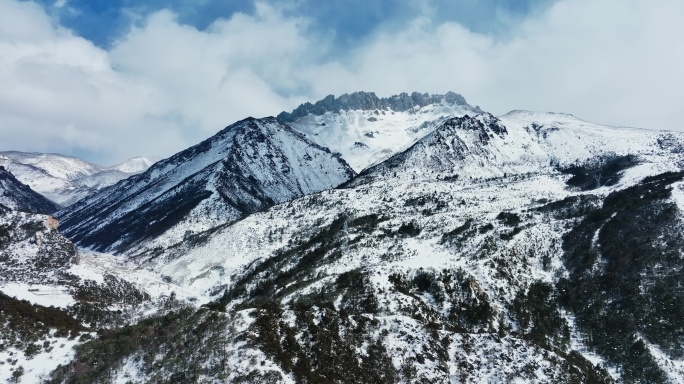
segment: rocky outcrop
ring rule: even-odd
[[[0,213],[0,279],[4,281],[15,281],[25,283],[44,283],[48,281],[55,281],[63,275],[78,259],[76,248],[72,243],[56,230],[56,221],[51,216],[7,210]]]
[[[278,115],[278,120],[285,122],[292,122],[309,114],[322,115],[328,112],[336,112],[354,110],[388,110],[398,112],[407,111],[416,107],[423,107],[432,104],[443,103],[453,105],[468,105],[464,97],[453,92],[448,92],[444,95],[414,92],[409,95],[408,93],[403,93],[386,98],[380,98],[373,92],[356,92],[349,94],[344,94],[336,98],[334,95],[328,95],[323,99],[313,104],[309,102],[302,104],[290,113],[282,112]]]

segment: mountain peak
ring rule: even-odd
[[[478,113],[482,111],[477,107],[470,107],[462,95],[450,91],[445,94],[434,94],[414,92],[410,94],[405,92],[385,98],[380,98],[373,92],[368,92],[360,91],[349,94],[346,93],[337,97],[331,94],[313,104],[309,102],[302,104],[290,113],[282,112],[277,116],[278,120],[285,122],[292,122],[309,114],[322,115],[328,112],[335,112],[355,110],[380,110],[398,112],[404,112],[416,107],[420,108],[432,104],[443,104],[457,106],[466,106],[471,108]]]
[[[450,91],[445,94],[413,93],[402,93],[381,99],[374,92],[355,92],[337,97],[330,95],[315,103],[304,103],[291,113],[283,112],[278,115],[278,120],[286,123],[306,135],[308,139],[335,152],[340,153],[357,173],[407,148],[452,116],[479,115],[483,112],[480,108],[469,105],[463,96]]]
[[[145,242],[180,242],[191,233],[198,233],[239,219],[247,215],[295,198],[338,186],[355,175],[347,163],[338,156],[310,141],[301,133],[273,118],[256,119],[251,117],[232,124],[206,140],[157,163],[144,172],[129,178],[58,213],[63,231],[81,246],[101,250],[120,252],[128,251]]]

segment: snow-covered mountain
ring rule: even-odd
[[[418,378],[435,382],[677,382],[684,379],[678,336],[684,329],[677,307],[662,305],[684,299],[676,288],[684,277],[676,272],[658,284],[658,276],[681,269],[684,198],[684,134],[608,127],[588,123],[568,115],[516,112],[497,118],[487,114],[449,119],[406,151],[362,173],[345,187],[306,196],[248,216],[232,225],[189,237],[185,242],[140,254],[137,263],[166,277],[166,281],[199,296],[216,298],[225,307],[232,326],[224,325],[222,340],[230,367],[227,377],[280,382],[313,382],[333,377],[335,382],[412,382]],[[152,378],[152,367],[117,366],[130,376]],[[148,353],[140,351],[127,358],[136,360]],[[361,354],[370,367],[357,366]],[[587,291],[582,287],[610,284]],[[262,361],[257,367],[244,361]],[[623,262],[627,253],[634,264]]]
[[[33,166],[44,171],[51,176],[66,180],[76,180],[82,177],[91,175],[100,171],[102,167],[85,161],[78,158],[56,154],[35,153],[12,151],[5,151],[0,153],[3,158],[12,160],[22,164]]]
[[[75,354],[74,347],[91,337],[97,329],[112,327],[123,318],[126,308],[146,301],[150,297],[119,276],[115,269],[103,270],[92,264],[86,256],[78,252],[74,244],[57,231],[58,223],[52,216],[10,210],[0,206],[0,321],[2,328],[0,335],[0,380],[4,382],[39,383],[49,380],[49,373],[61,364],[68,364]]]
[[[565,114],[513,111],[499,118],[486,113],[475,116],[454,117],[446,120],[435,130],[420,140],[410,148],[375,166],[368,168],[352,181],[351,185],[359,185],[374,179],[387,180],[394,178],[415,180],[440,178],[445,179],[465,178],[477,179],[562,170],[570,171],[578,166],[599,167],[601,163],[630,156],[633,163],[628,168],[627,177],[640,178],[644,172],[661,172],[677,170],[683,166],[681,152],[684,147],[684,136],[680,134],[648,130],[610,127],[589,123]]]
[[[60,212],[62,230],[79,245],[124,255],[79,251],[79,264],[60,267],[68,315],[77,320],[73,333],[89,333],[81,325],[93,322],[108,329],[78,340],[72,360],[43,375],[53,382],[425,383],[548,383],[684,383],[684,268],[684,133],[601,126],[564,114],[517,111],[498,117],[474,109],[465,113],[434,115],[430,127],[405,142],[405,148],[386,147],[385,160],[373,165],[369,153],[363,154],[358,176],[340,158],[274,118],[244,120],[227,127],[215,136]],[[413,119],[409,110],[431,110],[437,105],[466,104],[456,95],[377,99],[372,94],[360,93],[302,106],[280,120],[332,118],[378,109],[378,114]],[[40,352],[53,355],[51,333],[5,352],[0,345],[0,359],[12,358],[34,368],[29,355],[45,340],[51,341]],[[3,230],[21,235],[22,220],[0,222],[0,244],[13,244],[11,249],[36,250],[35,236],[3,237]],[[344,147],[360,125],[339,122],[340,136],[333,130],[317,135],[320,145]],[[13,289],[35,301],[26,288],[0,282],[3,293]],[[106,292],[116,299],[93,305]],[[42,265],[40,257],[27,257],[35,266]],[[101,284],[89,291],[88,278]]]
[[[258,119],[249,118],[231,125],[203,142],[157,163],[145,172],[127,179],[58,213],[65,233],[80,246],[116,252],[131,251],[138,245],[148,249],[183,240],[196,233],[229,223],[247,215],[300,196],[335,187],[351,178],[355,173],[340,157],[308,140],[300,133],[272,118]]]
[[[59,206],[45,198],[31,189],[30,187],[20,182],[9,172],[2,166],[0,166],[0,205],[13,210],[38,213],[51,213],[59,209]]]
[[[453,116],[459,117],[468,114],[472,116],[483,112],[479,108],[470,106],[462,96],[452,92],[442,95],[433,95],[414,92],[410,95],[405,93],[381,99],[371,92],[356,92],[336,97],[331,95],[313,104],[307,103],[301,105],[290,113],[284,112],[278,115],[278,119],[305,133],[309,139],[336,152],[340,152],[354,170],[358,172],[405,149],[433,130],[448,117]]]
[[[0,163],[19,180],[50,200],[62,206],[67,206],[95,192],[104,187],[111,185],[132,175],[141,172],[154,163],[153,159],[137,157],[111,167],[106,167],[84,161],[78,158],[58,154],[32,153],[13,151],[0,152]]]

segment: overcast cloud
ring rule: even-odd
[[[76,155],[102,164],[114,163],[134,155],[167,156],[196,143],[233,122],[248,116],[267,116],[296,107],[300,102],[317,100],[326,95],[365,90],[385,96],[404,91],[437,92],[455,91],[464,95],[469,102],[498,115],[514,109],[566,112],[597,123],[658,129],[684,130],[679,110],[684,98],[684,46],[678,40],[684,33],[682,0],[563,0],[552,3],[533,3],[521,13],[496,8],[487,20],[501,27],[487,29],[448,17],[430,1],[415,2],[412,11],[372,25],[360,25],[364,32],[355,34],[338,26],[323,28],[315,15],[296,12],[298,2],[275,6],[264,1],[209,22],[204,28],[184,21],[184,16],[172,7],[139,14],[129,10],[132,23],[107,44],[86,38],[63,26],[56,8],[17,0],[0,0],[0,150],[50,151]],[[66,0],[58,4],[62,12],[77,12]]]

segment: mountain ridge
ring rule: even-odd
[[[307,102],[302,104],[289,113],[283,111],[276,117],[280,120],[286,122],[294,122],[299,118],[304,117],[309,114],[322,115],[328,112],[335,112],[355,110],[388,110],[398,112],[402,112],[407,111],[415,107],[423,107],[432,104],[443,103],[457,105],[469,106],[464,97],[459,94],[450,91],[443,95],[435,94],[413,92],[409,95],[408,93],[402,93],[388,97],[379,98],[374,92],[368,92],[360,91],[349,94],[345,93],[337,98],[332,94],[314,103]],[[479,111],[479,107],[475,107],[474,110]]]
[[[0,204],[5,207],[15,210],[29,212],[46,214],[55,212],[60,207],[52,202],[33,190],[27,185],[22,183],[17,179],[0,164]]]
[[[177,241],[193,232],[204,230],[235,220],[245,215],[301,195],[336,186],[355,174],[339,156],[307,140],[304,135],[280,123],[274,118],[257,119],[247,118],[231,125],[204,141],[157,163],[143,173],[125,180],[58,213],[63,220],[64,232],[82,246],[121,252],[135,246],[145,239],[155,238],[166,233]],[[182,222],[187,228],[176,234],[173,229]],[[87,229],[96,222],[100,223],[96,229]]]
[[[441,95],[420,94],[415,92],[411,95],[404,93],[387,98],[378,98],[374,93],[358,92],[337,97],[331,96],[314,104],[304,104],[290,114],[280,113],[279,120],[287,122],[294,128],[306,134],[309,139],[342,155],[357,173],[370,166],[378,163],[407,148],[429,133],[451,116],[477,115],[483,112],[479,108],[470,106],[461,95],[451,92]]]
[[[147,165],[153,162],[147,158],[141,158],[135,166],[131,167],[125,162],[111,167],[107,167],[85,161],[79,158],[53,153],[6,151],[0,153],[0,165],[4,165],[17,179],[30,186],[37,192],[61,206],[67,206],[105,187],[113,184],[133,174],[138,173]],[[116,167],[129,167],[126,171]]]

